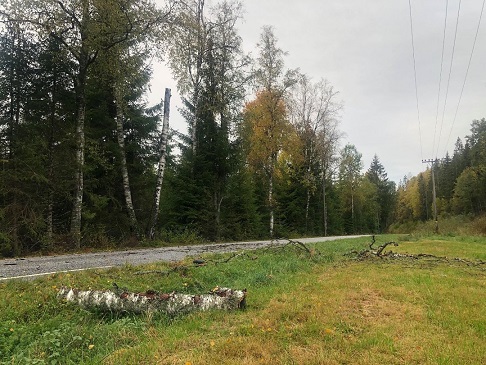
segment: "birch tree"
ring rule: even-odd
[[[180,205],[187,206],[189,200],[194,201],[187,210],[180,209],[181,220],[187,217],[200,233],[209,239],[220,240],[222,228],[221,217],[227,190],[227,182],[236,165],[232,160],[235,152],[234,135],[235,126],[241,111],[245,92],[244,88],[247,77],[246,70],[249,60],[242,50],[242,40],[237,31],[236,26],[242,15],[242,4],[236,1],[223,1],[205,10],[203,1],[195,1],[188,4],[180,18],[185,21],[179,25],[170,48],[170,65],[174,75],[178,82],[178,90],[183,96],[184,105],[183,114],[188,123],[189,137],[189,145],[184,147],[182,155],[183,164],[190,167],[190,176],[180,175],[186,180],[184,194],[189,195]]]
[[[322,177],[323,200],[324,234],[327,235],[326,178],[329,173],[329,169],[337,149],[337,144],[341,134],[338,129],[338,122],[339,114],[342,108],[342,103],[337,99],[338,93],[327,80],[321,80],[315,83],[306,75],[302,75],[297,83],[291,90],[288,103],[292,123],[295,127],[301,141],[303,170],[302,182],[306,190],[306,203],[305,212],[306,230],[309,219],[309,209],[311,197],[316,193],[318,182]]]
[[[159,211],[160,199],[163,180],[166,163],[167,150],[168,140],[169,126],[170,106],[171,90],[167,88],[165,90],[163,114],[163,122],[159,145],[159,157],[157,173],[157,177],[154,195],[154,199],[153,203],[148,232],[148,236],[153,240],[155,233],[155,228],[157,223]]]
[[[113,101],[115,109],[115,116],[116,134],[119,151],[119,156],[122,181],[125,204],[129,219],[131,231],[139,238],[141,234],[139,224],[135,211],[133,200],[127,161],[124,124],[126,124],[128,104],[127,97],[131,92],[135,80],[137,80],[139,71],[147,68],[146,61],[149,57],[151,52],[147,51],[146,48],[140,45],[149,34],[145,33],[138,36],[137,42],[131,42],[130,47],[127,45],[118,45],[107,51],[103,58],[104,63],[103,67],[110,76],[112,87]]]
[[[260,37],[260,41],[258,45],[259,53],[255,75],[255,85],[258,91],[254,104],[247,105],[247,121],[253,124],[254,133],[259,129],[261,133],[254,134],[255,139],[259,134],[267,139],[266,146],[258,145],[251,146],[250,156],[254,153],[262,158],[261,164],[266,175],[268,183],[269,230],[271,238],[274,234],[275,207],[274,194],[274,176],[278,155],[281,149],[286,127],[288,123],[285,102],[285,95],[288,89],[297,81],[298,70],[284,70],[284,60],[285,52],[277,46],[277,39],[271,27],[265,26]],[[263,154],[254,151],[262,147]],[[250,111],[256,108],[256,112]]]
[[[186,119],[189,123],[189,130],[192,152],[196,155],[197,145],[197,141],[196,134],[198,121],[200,100],[201,92],[203,84],[203,68],[204,58],[207,47],[207,31],[205,11],[205,0],[190,0],[182,3],[181,8],[175,21],[174,27],[169,41],[168,54],[168,63],[177,82],[178,89],[182,97],[185,108],[184,114]]]
[[[34,4],[35,10],[27,9],[28,13],[23,14],[19,21],[27,22],[34,25],[43,33],[58,40],[68,52],[75,64],[72,73],[76,98],[76,148],[75,159],[76,171],[74,181],[73,207],[71,217],[71,233],[76,247],[80,247],[81,237],[81,223],[84,187],[85,139],[86,100],[86,86],[89,68],[96,60],[99,53],[129,40],[139,34],[141,30],[164,21],[168,13],[158,10],[150,0],[73,0],[63,1],[49,0]]]
[[[355,199],[361,176],[361,170],[363,167],[362,154],[358,152],[355,146],[348,143],[341,151],[339,170],[339,183],[341,192],[343,208],[350,219],[350,228],[348,225],[349,233],[355,233]]]

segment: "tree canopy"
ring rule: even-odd
[[[242,2],[225,0],[208,4],[204,0],[168,1],[159,6],[151,0],[96,0],[27,2],[11,0],[0,3],[0,254],[4,257],[32,252],[136,244],[144,240],[220,241],[299,235],[323,235],[385,232],[393,222],[423,221],[432,218],[432,194],[431,169],[404,179],[397,187],[376,154],[365,172],[362,155],[354,143],[342,144],[343,134],[339,127],[343,102],[337,89],[324,75],[316,81],[298,69],[286,69],[286,53],[280,46],[274,29],[270,26],[263,27],[254,58],[244,52],[238,25],[244,14]],[[470,135],[457,140],[454,153],[434,162],[439,214],[485,214],[486,205],[486,119],[472,120]],[[165,97],[165,117],[162,103],[150,106],[146,100],[155,56],[167,62],[184,103],[180,112],[187,125],[187,132],[169,129],[167,110],[170,94]]]

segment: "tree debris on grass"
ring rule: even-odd
[[[477,267],[486,265],[486,261],[480,260],[473,261],[461,258],[452,258],[427,254],[423,254],[395,253],[391,251],[384,252],[385,248],[391,245],[398,246],[398,243],[393,241],[384,243],[375,249],[373,246],[376,242],[375,236],[373,235],[369,248],[360,252],[354,250],[346,254],[347,256],[356,255],[356,260],[364,260],[372,258],[389,259],[411,259],[415,260],[426,259],[436,262],[453,263],[458,263]]]
[[[345,254],[348,255],[355,254],[357,255],[357,259],[362,260],[371,257],[380,257],[378,258],[388,257],[394,254],[392,251],[384,252],[385,248],[390,245],[397,246],[399,244],[393,241],[389,242],[386,242],[379,246],[375,249],[373,247],[376,242],[375,236],[373,234],[372,239],[372,240],[369,246],[369,249],[359,252],[354,250],[349,253]]]
[[[171,315],[196,311],[205,311],[213,309],[224,310],[233,310],[246,308],[246,289],[240,290],[216,287],[208,293],[199,295],[176,293],[161,293],[149,290],[143,293],[137,293],[125,291],[99,290],[81,290],[73,288],[63,287],[58,292],[58,298],[70,302],[75,303],[85,309],[104,312],[121,313],[133,313],[138,314],[148,312],[160,312]]]
[[[314,256],[316,254],[320,254],[320,252],[314,249],[310,249],[307,245],[300,241],[289,239],[284,239],[280,238],[276,240],[272,240],[272,244],[267,248],[270,249],[281,248],[283,249],[289,246],[302,250],[309,254],[310,256]],[[284,244],[283,246],[281,242],[283,240],[288,242]]]
[[[177,263],[167,270],[150,270],[138,271],[133,274],[138,275],[157,274],[164,275],[168,275],[175,272],[179,273],[184,276],[189,268],[195,268],[205,266],[211,264],[217,265],[227,263],[236,258],[245,256],[251,260],[255,260],[259,257],[247,250],[241,250],[243,251],[236,252],[223,259],[207,259],[197,258],[192,261],[192,263],[188,264]],[[311,257],[317,255],[321,255],[319,251],[310,248],[302,242],[294,240],[281,238],[272,240],[271,244],[263,249],[266,250],[285,249],[289,246],[305,252]]]

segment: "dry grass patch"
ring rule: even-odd
[[[298,274],[293,283],[281,288],[263,308],[250,308],[246,312],[219,314],[199,314],[193,317],[199,324],[174,341],[173,333],[152,338],[151,344],[142,351],[147,357],[138,358],[139,363],[174,364],[380,364],[482,364],[484,360],[486,334],[484,330],[486,307],[484,302],[485,276],[480,271],[473,275],[462,268],[442,266],[432,270],[398,264],[375,264],[359,262],[331,267],[327,266],[317,267],[311,274]],[[128,363],[132,357],[123,357],[107,363]]]

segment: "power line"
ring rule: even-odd
[[[417,77],[416,66],[415,49],[414,45],[413,28],[412,11],[411,0],[408,0],[409,4],[410,24],[411,37],[412,45],[412,52],[414,69],[415,91],[416,99],[417,117],[418,121],[419,133],[420,145],[421,159],[423,159],[423,151],[422,144],[421,127],[420,118],[419,105],[418,96]]]
[[[458,9],[456,18],[456,22],[452,52],[450,65],[446,90],[443,110],[442,113],[441,123],[438,142],[437,145],[436,156],[437,158],[439,148],[442,131],[444,120],[445,113],[448,97],[449,88],[450,82],[453,63],[455,53],[455,49],[456,43],[459,20],[461,5],[462,0],[459,0]]]
[[[434,135],[432,147],[432,154],[433,154],[435,147],[436,136],[438,120],[440,97],[442,78],[443,63],[444,57],[445,42],[447,25],[448,9],[448,0],[446,0],[446,6],[444,22],[443,38],[442,47],[441,62],[439,80],[438,94],[437,99],[436,118],[434,130]]]
[[[469,60],[467,68],[459,99],[456,109],[454,117],[446,144],[446,148],[452,133],[453,127],[457,117],[457,115],[462,98],[463,93],[467,79],[475,47],[480,27],[486,0],[483,0],[483,2],[481,10],[477,28]]]

